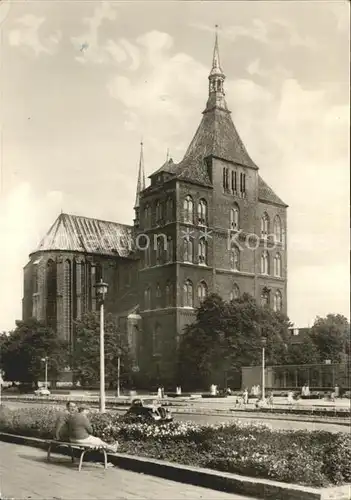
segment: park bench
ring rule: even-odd
[[[71,457],[72,463],[74,463],[75,456],[74,455],[74,450],[79,450],[80,454],[79,459],[79,464],[78,471],[80,472],[81,470],[85,454],[92,451],[97,451],[102,453],[104,457],[104,469],[106,470],[108,466],[107,456],[107,452],[105,447],[99,446],[93,446],[55,440],[46,441],[49,443],[47,454],[47,461],[50,462],[51,452],[53,448],[65,447],[69,449]]]

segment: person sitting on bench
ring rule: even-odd
[[[104,448],[109,451],[115,453],[118,448],[118,443],[110,444],[105,442],[99,438],[92,435],[93,430],[90,422],[87,416],[89,410],[87,406],[83,405],[78,408],[78,413],[71,413],[68,419],[68,429],[69,439],[71,443],[79,444],[94,447],[100,447]]]
[[[66,411],[60,413],[56,422],[55,433],[55,438],[57,441],[61,441],[65,442],[69,441],[68,426],[68,420],[70,415],[77,410],[76,404],[72,401],[68,401],[66,405]]]

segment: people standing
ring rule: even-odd
[[[248,399],[249,393],[248,395],[248,390],[246,387],[243,393],[243,402],[245,405],[248,404]]]

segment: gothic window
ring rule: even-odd
[[[261,304],[264,308],[264,306],[269,306],[270,300],[270,291],[266,287],[262,289],[261,296]]]
[[[193,307],[193,285],[191,281],[190,280],[186,280],[183,286],[183,306],[186,307]]]
[[[198,246],[198,252],[199,264],[207,265],[207,244],[205,240],[205,238],[200,238]]]
[[[231,189],[233,193],[236,193],[237,191],[237,173],[236,171],[232,171],[231,174]]]
[[[206,200],[202,199],[201,198],[198,204],[198,223],[201,225],[207,225],[207,204]]]
[[[269,234],[269,217],[267,213],[265,212],[262,217],[261,220],[261,238],[267,238]]]
[[[187,195],[184,200],[184,206],[183,204],[184,212],[184,222],[190,223],[193,224],[193,201],[190,195]]]
[[[282,264],[281,259],[281,255],[278,253],[277,253],[274,258],[274,276],[279,277],[281,277],[282,273],[281,264]]]
[[[173,262],[174,258],[173,253],[173,241],[171,237],[168,237],[167,242],[167,262]]]
[[[156,203],[156,224],[158,225],[162,223],[163,215],[163,208],[162,204],[160,200],[159,199]]]
[[[275,242],[277,242],[281,243],[282,241],[282,229],[281,220],[279,216],[277,215],[274,219],[274,238]]]
[[[269,274],[269,255],[267,251],[263,251],[261,257],[261,274]]]
[[[193,240],[190,238],[184,238],[183,242],[184,254],[184,261],[187,262],[193,262]]]
[[[232,270],[238,271],[240,267],[240,255],[239,250],[236,246],[232,246],[230,256],[230,266]]]
[[[150,287],[147,287],[144,291],[144,309],[146,310],[150,310],[151,308],[151,291]]]
[[[198,286],[198,297],[200,304],[207,296],[207,290],[208,292],[207,284],[203,281],[201,281]]]
[[[67,259],[64,263],[64,272],[63,293],[63,297],[64,319],[64,330],[65,340],[69,341],[71,337],[70,338],[71,330],[71,308],[72,304],[71,293],[72,290],[71,285],[72,280],[71,269],[71,262]]]
[[[237,284],[234,284],[232,291],[230,293],[230,300],[235,300],[239,298],[240,296],[240,290]]]
[[[235,230],[239,230],[239,207],[235,205],[230,211],[230,229]]]
[[[166,307],[172,307],[173,303],[173,295],[172,284],[169,282],[167,282],[166,286],[165,291]]]
[[[146,228],[150,228],[151,226],[151,208],[149,204],[147,204],[144,209],[144,227]]]
[[[166,202],[166,216],[167,222],[169,222],[173,220],[173,199],[169,197]]]
[[[227,168],[223,168],[223,187],[226,192],[229,188],[229,169]]]
[[[57,289],[57,270],[56,263],[52,260],[47,261],[46,278],[46,318],[48,326],[56,330],[57,318],[56,311]]]
[[[282,307],[282,295],[280,291],[278,290],[277,290],[274,295],[274,301],[273,308],[275,312],[277,312],[281,311]]]
[[[247,193],[246,192],[246,174],[242,173],[240,173],[240,192],[243,194]]]
[[[145,264],[145,267],[150,267],[151,265],[151,245],[149,240],[148,239],[146,248],[142,251],[144,251]]]
[[[157,265],[161,265],[163,263],[164,249],[164,240],[162,236],[161,238],[157,238],[156,249],[156,263]]]
[[[162,333],[161,330],[161,326],[157,323],[156,323],[153,334],[153,354],[156,355],[160,354],[161,350],[161,337]]]
[[[158,309],[162,307],[161,300],[162,297],[160,285],[158,283],[156,286],[155,299],[156,297],[156,308]]]

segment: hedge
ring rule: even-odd
[[[349,434],[320,431],[298,431],[272,430],[267,425],[237,422],[211,425],[199,425],[192,422],[174,422],[164,425],[140,424],[125,424],[121,416],[111,413],[101,414],[94,410],[90,415],[94,434],[109,442],[117,439],[120,444],[119,452],[170,461],[192,466],[205,467],[257,477],[310,486],[327,486],[351,483],[351,438]],[[20,435],[48,439],[52,438],[59,409],[47,406],[36,408],[9,409],[3,406],[0,410],[0,431]]]

